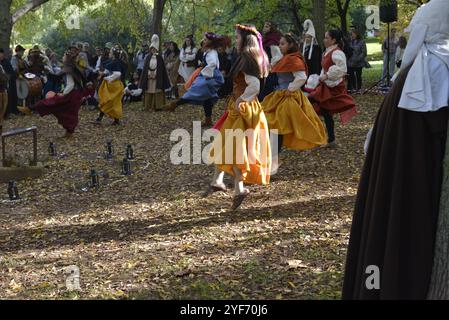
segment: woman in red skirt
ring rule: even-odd
[[[60,93],[49,93],[47,98],[38,102],[34,106],[28,107],[20,107],[19,110],[23,113],[29,114],[35,111],[42,117],[53,114],[57,118],[58,122],[66,131],[65,138],[71,138],[79,122],[78,114],[81,106],[82,98],[92,93],[86,87],[84,77],[77,67],[73,58],[66,54],[64,57],[64,91]]]
[[[345,112],[348,115],[355,115],[355,101],[347,92],[345,83],[345,79],[347,72],[347,62],[345,54],[342,50],[343,46],[343,39],[341,31],[334,29],[326,32],[324,43],[326,49],[321,62],[322,68],[319,85],[315,89],[308,97],[317,112],[324,117],[325,122],[328,134],[328,146],[332,147],[336,147],[335,139],[333,115],[338,113],[340,114]]]

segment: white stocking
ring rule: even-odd
[[[235,175],[234,179],[235,189],[235,194],[238,195],[242,194],[245,190],[243,181],[242,176],[241,170],[236,167],[233,167],[234,175]]]
[[[224,175],[224,171],[220,171],[217,166],[216,168],[215,166],[215,171],[214,176],[212,181],[212,185],[218,186],[219,185],[223,184]]]

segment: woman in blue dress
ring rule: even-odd
[[[224,79],[222,74],[219,69],[219,57],[216,49],[222,46],[226,40],[223,36],[209,32],[204,34],[204,47],[203,66],[200,72],[196,72],[191,76],[196,77],[193,81],[191,86],[181,99],[172,102],[165,107],[169,111],[174,111],[179,105],[188,104],[200,105],[204,106],[205,120],[202,126],[209,127],[213,126],[212,117],[212,108],[219,99],[218,92],[220,88],[224,83]]]

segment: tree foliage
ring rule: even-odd
[[[65,0],[59,1],[51,0],[23,16],[14,26],[13,41],[28,44],[41,43],[59,47],[51,37],[55,37],[65,44],[69,39],[74,38],[92,43],[99,44],[106,40],[122,42],[126,45],[133,46],[143,40],[149,40],[154,26],[153,13],[154,3],[163,3],[162,30],[160,37],[181,43],[186,34],[194,34],[198,41],[204,31],[213,31],[232,36],[234,23],[250,23],[261,29],[265,21],[269,20],[277,24],[280,32],[293,32],[299,35],[302,31],[302,25],[305,19],[313,19],[321,39],[326,29],[345,26],[354,25],[363,31],[365,18],[364,7],[373,4],[378,5],[379,1],[365,0],[330,0],[326,1],[298,0],[183,0],[103,0],[99,1],[89,0]],[[400,32],[407,26],[421,0],[398,0],[399,20],[393,24]],[[72,5],[79,9],[81,14],[81,30],[70,30],[64,26],[64,22],[70,12],[67,8]],[[11,13],[25,4],[30,0],[12,0]],[[318,2],[322,3],[318,13],[312,9]]]

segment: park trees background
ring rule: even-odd
[[[139,42],[150,39],[152,33],[159,33],[163,39],[170,39],[180,42],[186,34],[194,34],[198,39],[204,31],[209,30],[231,35],[235,23],[251,23],[260,28],[267,19],[276,23],[282,32],[292,32],[299,34],[303,31],[302,26],[305,19],[313,19],[317,32],[317,38],[321,41],[327,28],[336,27],[347,30],[350,25],[363,26],[364,10],[365,5],[378,5],[380,1],[364,0],[198,0],[112,0],[108,1],[80,0],[3,0],[0,4],[0,47],[7,48],[19,43],[30,45],[38,43],[58,49],[67,45],[67,41],[74,40],[87,41],[95,45],[104,44],[105,41],[117,41],[131,50]],[[394,25],[401,31],[409,22],[421,0],[399,0],[399,20]],[[79,28],[72,28],[67,23],[75,12],[80,21]]]

